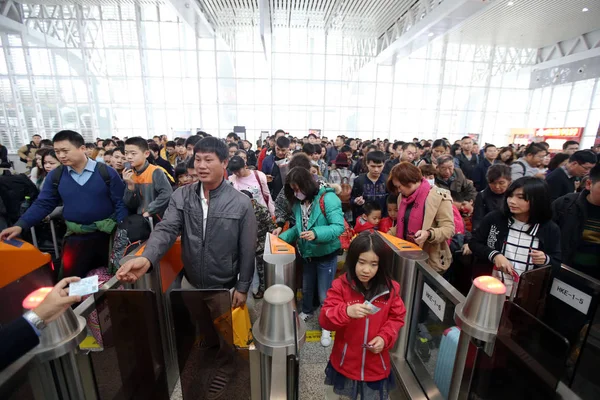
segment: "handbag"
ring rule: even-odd
[[[234,345],[240,348],[248,348],[253,341],[252,330],[248,308],[245,303],[242,307],[238,307],[232,310],[233,339]]]
[[[341,248],[343,250],[348,250],[351,242],[354,236],[354,232],[345,219],[344,220],[344,231],[339,237]],[[326,214],[324,200],[324,195],[322,195],[319,200],[319,202],[322,214],[326,217]]]

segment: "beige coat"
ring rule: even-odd
[[[429,255],[428,264],[439,273],[442,273],[448,269],[452,262],[452,255],[447,241],[455,234],[454,220],[452,206],[452,199],[449,191],[433,186],[429,193],[426,201],[424,219],[422,229],[427,230],[431,229],[431,235],[422,248]],[[400,207],[402,196],[400,195],[398,199],[398,207]],[[395,234],[394,231],[389,233]]]

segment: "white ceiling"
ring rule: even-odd
[[[272,27],[299,27],[342,31],[347,34],[359,37],[377,37],[384,32],[413,4],[415,0],[266,0],[269,4]],[[200,5],[209,21],[214,24],[216,29],[233,29],[243,27],[257,26],[259,21],[259,6],[260,0],[198,0]]]
[[[464,24],[449,33],[449,40],[453,42],[494,45],[521,48],[539,48],[559,42],[563,40],[574,38],[580,35],[600,28],[600,0],[496,0],[480,13],[467,20]],[[588,8],[588,12],[582,12],[583,8]]]

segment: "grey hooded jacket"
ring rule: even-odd
[[[200,289],[235,288],[238,292],[247,293],[253,277],[257,229],[257,223],[250,199],[223,180],[220,186],[209,193],[209,208],[205,235],[203,231],[203,211],[199,194],[200,183],[183,186],[173,193],[163,219],[156,227],[149,239],[142,255],[150,260],[154,267],[158,267],[160,260],[171,247],[181,232],[182,250],[182,257],[185,275],[190,283]]]

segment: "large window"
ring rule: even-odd
[[[468,133],[480,133],[482,142],[506,143],[510,128],[541,126],[587,126],[586,133],[594,131],[600,119],[599,91],[594,80],[530,91],[529,86],[530,69],[520,67],[530,64],[526,56],[532,49],[508,49],[449,42],[444,38],[438,38],[391,65],[365,64],[364,43],[359,39],[317,30],[276,28],[273,33],[271,51],[266,59],[257,30],[227,32],[218,38],[197,38],[193,29],[179,19],[170,6],[122,4],[95,6],[57,6],[23,5],[26,24],[33,30],[45,23],[55,23],[61,33],[77,29],[78,35],[68,36],[58,48],[14,34],[0,34],[4,51],[0,53],[0,131],[3,143],[14,149],[38,132],[49,138],[59,129],[73,129],[82,132],[88,141],[98,137],[166,134],[172,136],[175,131],[202,129],[214,135],[225,136],[236,125],[246,126],[248,138],[255,142],[262,132],[282,128],[297,136],[305,136],[309,129],[321,129],[328,138],[341,134],[354,137],[405,140],[415,137],[456,139]],[[57,20],[43,19],[51,15],[63,16]],[[519,66],[508,60],[521,60]],[[524,57],[513,57],[521,51]]]

